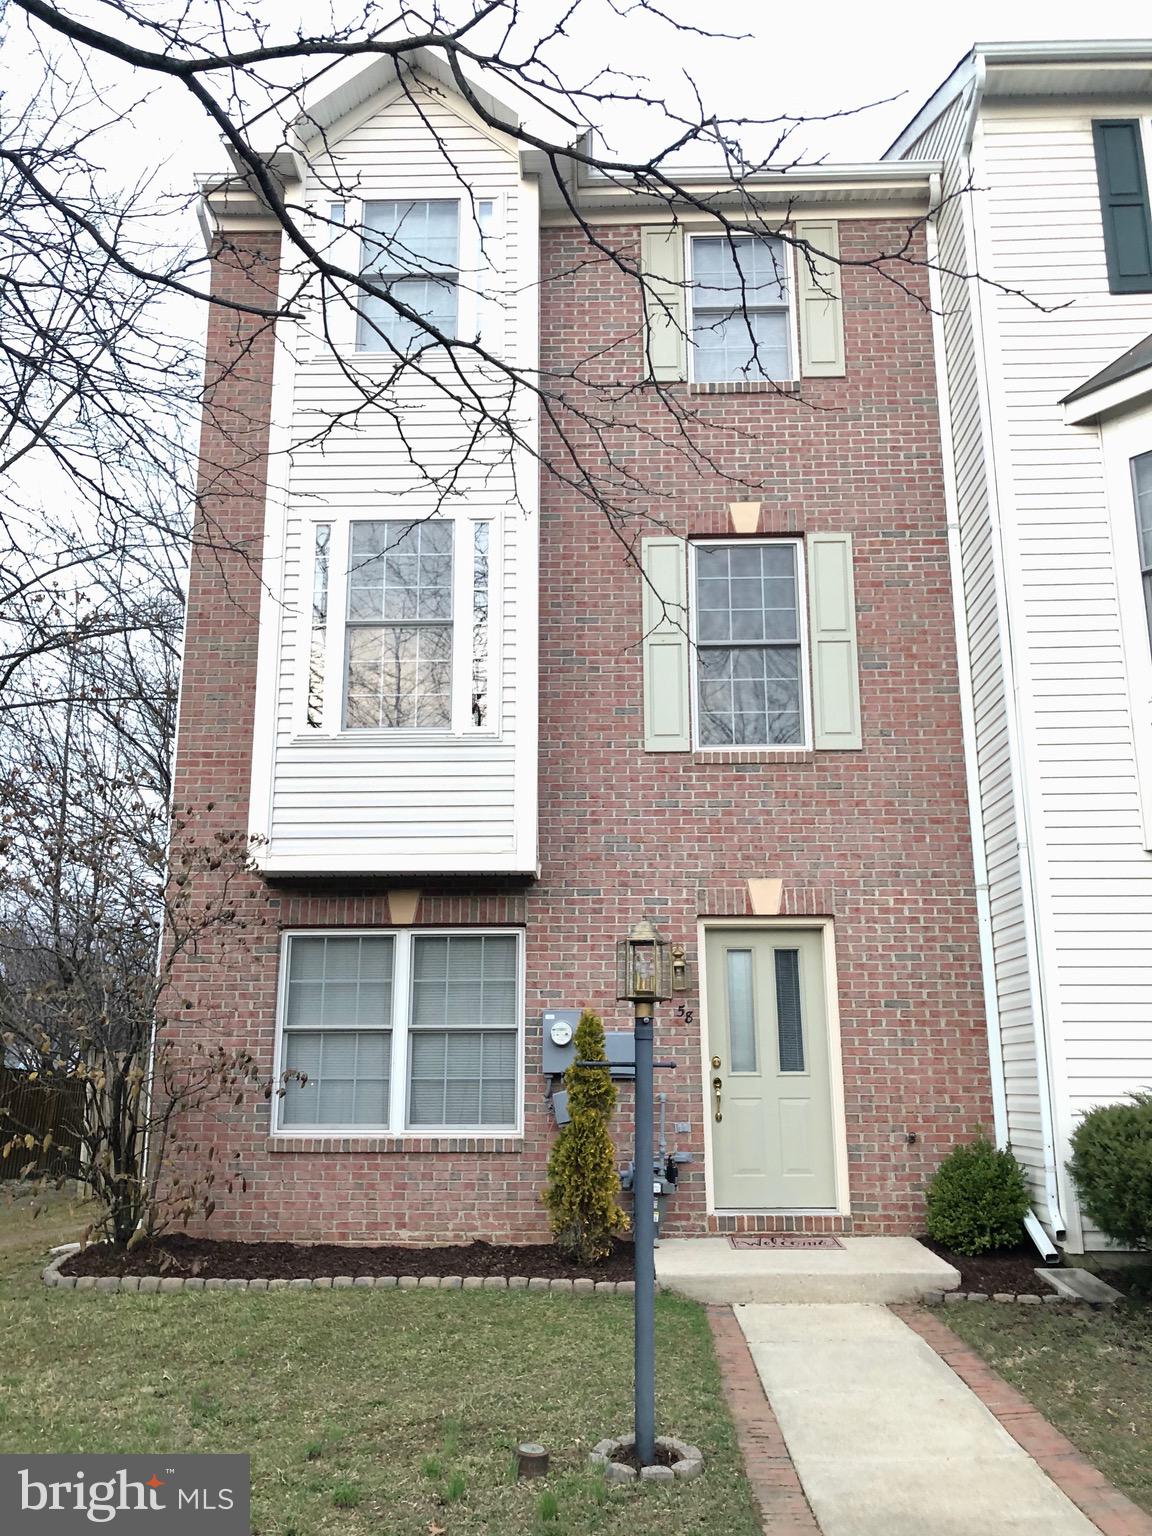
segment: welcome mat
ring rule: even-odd
[[[779,1249],[793,1250],[842,1248],[843,1244],[832,1234],[748,1234],[728,1237],[733,1249]]]

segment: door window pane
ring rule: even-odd
[[[753,1073],[758,1070],[755,1011],[753,988],[753,956],[751,950],[727,950],[726,954],[730,1071]]]
[[[780,1072],[804,1072],[806,1067],[800,995],[799,950],[774,950],[779,1060]]]

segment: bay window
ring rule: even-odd
[[[515,932],[292,933],[285,938],[281,988],[276,1129],[285,1134],[427,1134],[431,1131],[509,1132],[518,1125],[521,1036],[520,937]]]

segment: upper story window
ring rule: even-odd
[[[1094,120],[1093,133],[1109,285],[1111,293],[1152,292],[1152,222],[1142,140],[1142,125],[1140,119]]]
[[[350,529],[347,613],[346,725],[353,728],[448,728],[452,722],[453,600],[453,525],[447,521],[355,521]]]
[[[453,338],[458,333],[459,261],[459,203],[453,199],[430,199],[413,201],[368,201],[363,208],[362,275],[374,290],[394,296],[446,337]],[[421,326],[398,313],[381,298],[363,293],[360,297],[357,345],[361,351],[406,352],[427,344],[431,339]]]
[[[764,237],[695,236],[690,239],[691,375],[695,381],[705,382],[788,379],[792,377],[789,290],[784,244],[781,240]]]
[[[802,587],[799,543],[791,540],[745,541],[694,545],[694,623],[698,744],[702,747],[805,745],[807,736],[803,654]]]
[[[1152,450],[1131,459],[1131,468],[1137,527],[1142,581],[1150,641],[1152,641]]]

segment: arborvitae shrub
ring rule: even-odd
[[[1129,1102],[1095,1108],[1084,1117],[1071,1138],[1073,1155],[1068,1166],[1077,1188],[1082,1209],[1092,1223],[1115,1242],[1132,1249],[1152,1250],[1152,1093],[1136,1093]]]
[[[549,1158],[547,1186],[544,1195],[557,1245],[568,1258],[577,1263],[594,1264],[610,1254],[613,1234],[627,1229],[628,1219],[618,1202],[620,1186],[613,1145],[608,1132],[608,1122],[616,1103],[616,1088],[606,1068],[577,1066],[580,1061],[606,1061],[604,1029],[599,1017],[587,1009],[582,1015],[574,1037],[575,1059],[563,1078],[568,1094],[569,1123],[561,1128]]]
[[[1022,1237],[1022,1222],[1030,1202],[1024,1171],[1010,1151],[998,1149],[984,1137],[956,1147],[939,1166],[927,1191],[927,1231],[931,1238],[959,1254],[974,1255],[997,1248],[1015,1246]]]

